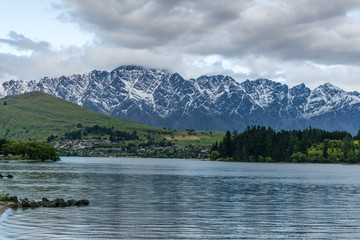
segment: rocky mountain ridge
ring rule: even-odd
[[[170,73],[165,70],[149,69],[138,66],[122,66],[110,72],[95,70],[86,74],[77,74],[55,78],[46,77],[37,81],[8,81],[0,85],[0,98],[10,95],[19,94],[32,91],[41,91],[51,94],[95,111],[154,126],[182,129],[194,129],[241,130],[250,125],[261,125],[270,126],[277,130],[282,129],[304,128],[310,126],[327,130],[345,130],[355,134],[360,128],[360,94],[356,92],[347,92],[329,83],[320,86],[312,90],[302,84],[290,88],[286,85],[266,79],[248,80],[241,83],[228,76],[219,75],[211,76],[202,76],[196,79],[185,79],[177,73]]]

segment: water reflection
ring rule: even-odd
[[[44,196],[48,198],[88,198],[92,204],[88,207],[58,209],[10,210],[1,218],[0,232],[3,233],[3,239],[197,239],[269,239],[273,238],[316,239],[332,238],[353,239],[360,235],[358,223],[360,219],[359,201],[360,191],[360,166],[296,164],[275,164],[207,162],[191,160],[157,159],[133,159],[65,158],[63,162],[47,164],[39,163],[0,163],[1,172],[14,174],[14,179],[0,181],[1,189],[19,196],[39,200]]]

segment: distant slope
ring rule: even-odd
[[[10,139],[27,140],[30,138],[34,140],[43,140],[52,134],[61,135],[68,131],[72,130],[74,126],[80,123],[85,126],[99,125],[108,127],[113,126],[124,131],[142,130],[143,131],[148,130],[159,131],[162,129],[147,126],[126,120],[113,117],[95,112],[64,100],[42,92],[31,92],[20,95],[8,96],[0,100],[0,137]]]
[[[166,138],[170,130],[174,136],[181,136],[186,135],[186,131],[181,131],[152,127],[122,119],[95,112],[88,109],[42,92],[30,92],[19,95],[8,96],[0,100],[0,138],[19,140],[45,140],[51,135],[63,136],[65,132],[68,132],[77,129],[77,124],[81,123],[84,127],[89,126],[98,125],[108,127],[112,127],[116,130],[132,132],[137,130],[139,137],[144,138],[149,134],[159,137]],[[214,132],[214,138],[209,135],[207,131],[202,133],[196,133],[199,137],[198,144],[202,139],[206,140],[201,144],[209,145],[216,140],[219,140],[224,133]],[[191,143],[188,138],[184,138],[187,143]]]

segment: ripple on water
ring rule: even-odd
[[[49,164],[39,163],[0,163],[3,172],[15,174],[15,179],[0,182],[1,189],[18,196],[38,200],[43,197],[52,198],[76,199],[85,198],[91,201],[90,207],[75,207],[60,209],[41,208],[21,210],[8,210],[1,218],[0,231],[4,239],[193,239],[328,239],[354,239],[360,235],[359,223],[360,219],[359,201],[360,193],[360,166],[305,164],[269,164],[208,162],[193,160],[155,159],[137,159],[65,158],[63,162]]]

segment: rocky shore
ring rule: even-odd
[[[77,207],[83,206],[87,206],[90,204],[89,200],[85,199],[78,200],[72,199],[65,201],[64,199],[58,198],[53,200],[49,200],[45,197],[40,201],[29,200],[28,198],[21,199],[20,202],[17,197],[18,196],[13,196],[9,197],[9,194],[5,194],[1,196],[0,205],[0,217],[7,209],[12,208],[12,209],[25,208],[33,208],[44,207],[49,208],[66,207],[79,206]],[[13,178],[13,175],[9,174],[0,174],[0,179],[5,178]]]

